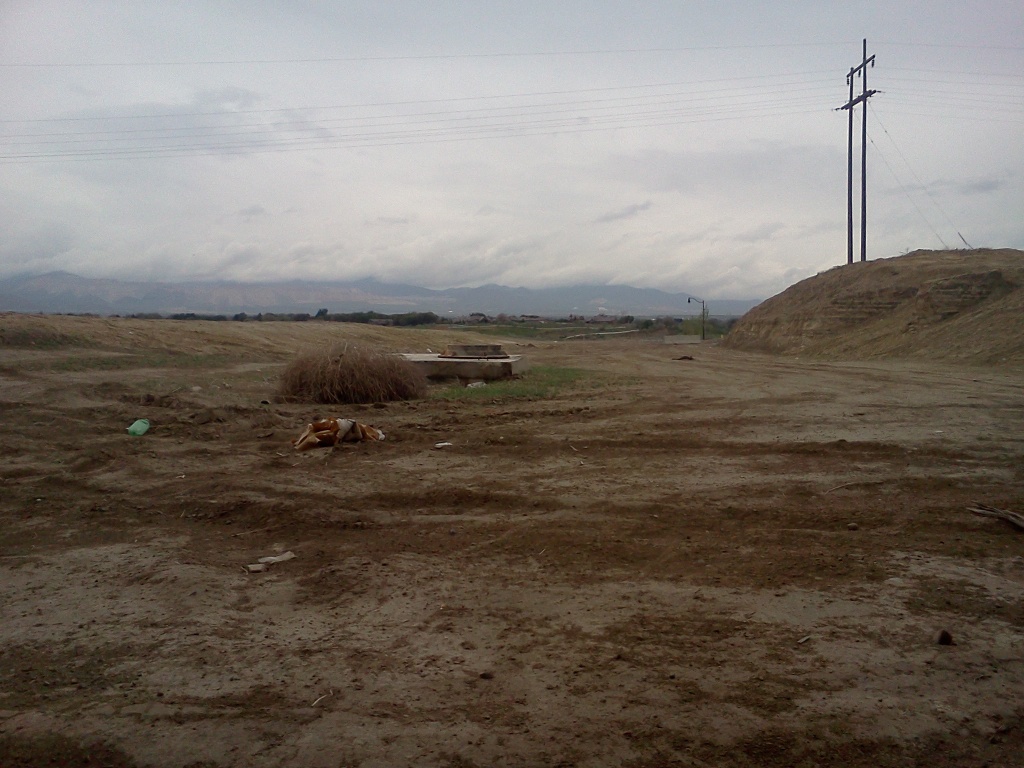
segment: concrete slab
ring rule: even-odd
[[[404,353],[402,357],[416,366],[430,379],[447,379],[454,378],[484,380],[488,381],[509,378],[524,372],[529,369],[529,364],[521,355],[509,355],[502,358],[445,357],[437,354]]]

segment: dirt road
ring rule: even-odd
[[[324,324],[222,324],[95,320],[69,320],[61,339],[52,320],[37,345],[28,332],[0,351],[0,756],[2,766],[69,765],[164,766],[802,766],[1012,766],[1024,761],[1024,532],[965,511],[973,500],[1024,512],[1024,370],[955,368],[899,363],[820,363],[639,339],[505,344],[545,370],[571,368],[587,373],[544,397],[436,396],[412,403],[334,408],[264,403],[290,346],[322,340]],[[387,441],[297,454],[288,443],[317,414],[353,417],[384,429]],[[372,337],[413,352],[438,342],[438,332]],[[287,550],[297,557],[251,575],[243,566]],[[124,427],[143,415],[154,425],[143,437],[129,437]],[[937,644],[938,631],[947,629],[955,644]]]

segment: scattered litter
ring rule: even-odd
[[[825,491],[822,493],[827,494],[840,489],[858,485],[878,485],[885,484],[888,480],[873,480],[871,481],[855,481],[836,486]]]
[[[311,707],[316,707],[319,702],[326,698],[333,696],[333,690],[331,689],[328,694],[325,694],[319,697],[312,703]]]
[[[291,550],[278,555],[260,557],[257,563],[245,565],[244,568],[248,573],[258,573],[267,571],[272,564],[284,562],[295,558],[296,556]]]
[[[693,356],[689,355],[682,355],[682,356],[675,358],[674,359],[674,360],[679,361],[690,361],[694,360]]]
[[[287,551],[279,555],[273,556],[265,556],[258,559],[258,563],[263,564],[273,564],[287,561],[295,558],[297,556],[291,551]]]
[[[975,502],[973,506],[968,508],[968,511],[980,516],[992,517],[1006,521],[1018,529],[1024,530],[1024,515],[1008,510],[1004,510]]]
[[[140,436],[146,433],[150,427],[150,423],[148,419],[138,419],[127,428],[128,435]]]
[[[343,442],[358,442],[366,440],[375,441],[383,441],[386,437],[381,430],[349,419],[330,418],[310,423],[299,437],[291,442],[297,450],[304,450],[318,447],[331,447]]]
[[[479,388],[486,387],[487,383],[483,381],[475,381],[467,384],[467,388]]]
[[[267,531],[274,530],[283,526],[283,524],[279,524],[275,525],[269,526],[261,528],[245,531],[232,534],[232,537],[237,537],[247,535],[252,533],[263,532]]]
[[[437,449],[442,449],[452,447],[453,443],[445,441],[435,443],[434,448]]]
[[[802,645],[811,639],[812,639],[812,635],[809,635],[804,637],[797,641],[797,643]]]

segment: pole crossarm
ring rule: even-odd
[[[875,55],[873,55],[866,59],[859,65],[851,69],[847,77],[852,77],[858,73],[869,65],[874,66]]]
[[[869,90],[864,92],[848,103],[836,108],[835,111],[840,111],[852,109],[855,106],[881,91],[876,90]]]

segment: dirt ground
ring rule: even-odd
[[[901,362],[843,363],[755,355],[708,345],[676,346],[639,338],[505,344],[537,365],[584,369],[586,376],[541,399],[488,397],[349,407],[264,404],[291,349],[349,336],[419,352],[452,333],[372,330],[324,323],[199,323],[3,316],[0,361],[0,766],[154,766],[1024,766],[1024,531],[965,511],[973,501],[1024,512],[1024,370],[1012,367],[965,368]],[[317,415],[350,416],[384,429],[387,441],[296,454],[288,443]],[[287,550],[297,557],[250,575],[243,566]],[[124,429],[140,416],[152,420],[150,433],[132,438]],[[935,642],[944,629],[954,644]]]

